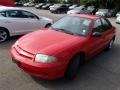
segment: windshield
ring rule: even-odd
[[[85,7],[77,7],[72,10],[76,10],[79,11],[83,9]]]
[[[67,16],[61,19],[55,23],[49,28],[52,28],[54,30],[59,31],[70,34],[75,35],[81,35],[86,36],[88,34],[92,21],[91,19],[83,18],[76,16]]]
[[[119,14],[120,14],[120,12],[116,13]]]
[[[41,5],[43,5],[43,3],[38,4]]]
[[[60,4],[55,4],[54,7],[60,7],[62,5]]]
[[[49,6],[51,4],[46,4],[46,6]]]
[[[76,7],[78,5],[73,5],[70,7]]]
[[[108,9],[99,9],[99,11],[104,12],[108,12]]]
[[[93,11],[94,9],[95,8],[89,7],[88,6],[87,10]]]

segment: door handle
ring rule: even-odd
[[[9,21],[5,21],[5,23],[12,23]]]
[[[31,22],[27,22],[25,23],[29,23]]]

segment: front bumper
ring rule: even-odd
[[[13,62],[14,62],[22,69],[29,74],[33,76],[48,80],[54,80],[64,76],[64,75],[67,65],[66,63],[53,63],[49,64],[39,63],[34,62],[34,61],[33,59],[22,56],[14,49],[16,48],[13,48],[10,50]]]

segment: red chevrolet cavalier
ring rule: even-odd
[[[82,61],[88,60],[100,52],[105,49],[111,49],[113,45],[113,43],[115,39],[115,27],[111,25],[111,24],[106,18],[97,16],[83,15],[79,15],[75,14],[77,15],[72,15],[66,16],[61,19],[52,25],[50,28],[46,29],[39,30],[28,34],[19,39],[12,47],[10,51],[13,61],[22,69],[26,72],[33,76],[41,78],[50,80],[57,79],[61,77],[65,76],[70,79],[72,79],[76,76],[79,66]]]

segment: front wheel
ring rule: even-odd
[[[51,23],[50,23],[46,25],[45,28],[49,28],[51,25]]]
[[[0,43],[6,41],[8,39],[9,35],[7,31],[3,29],[0,29]]]
[[[60,11],[58,10],[55,12],[58,14],[60,14]]]
[[[66,78],[71,80],[75,78],[78,72],[80,64],[81,59],[82,59],[80,55],[78,55],[74,57],[70,62],[67,69],[66,74],[65,73]]]

